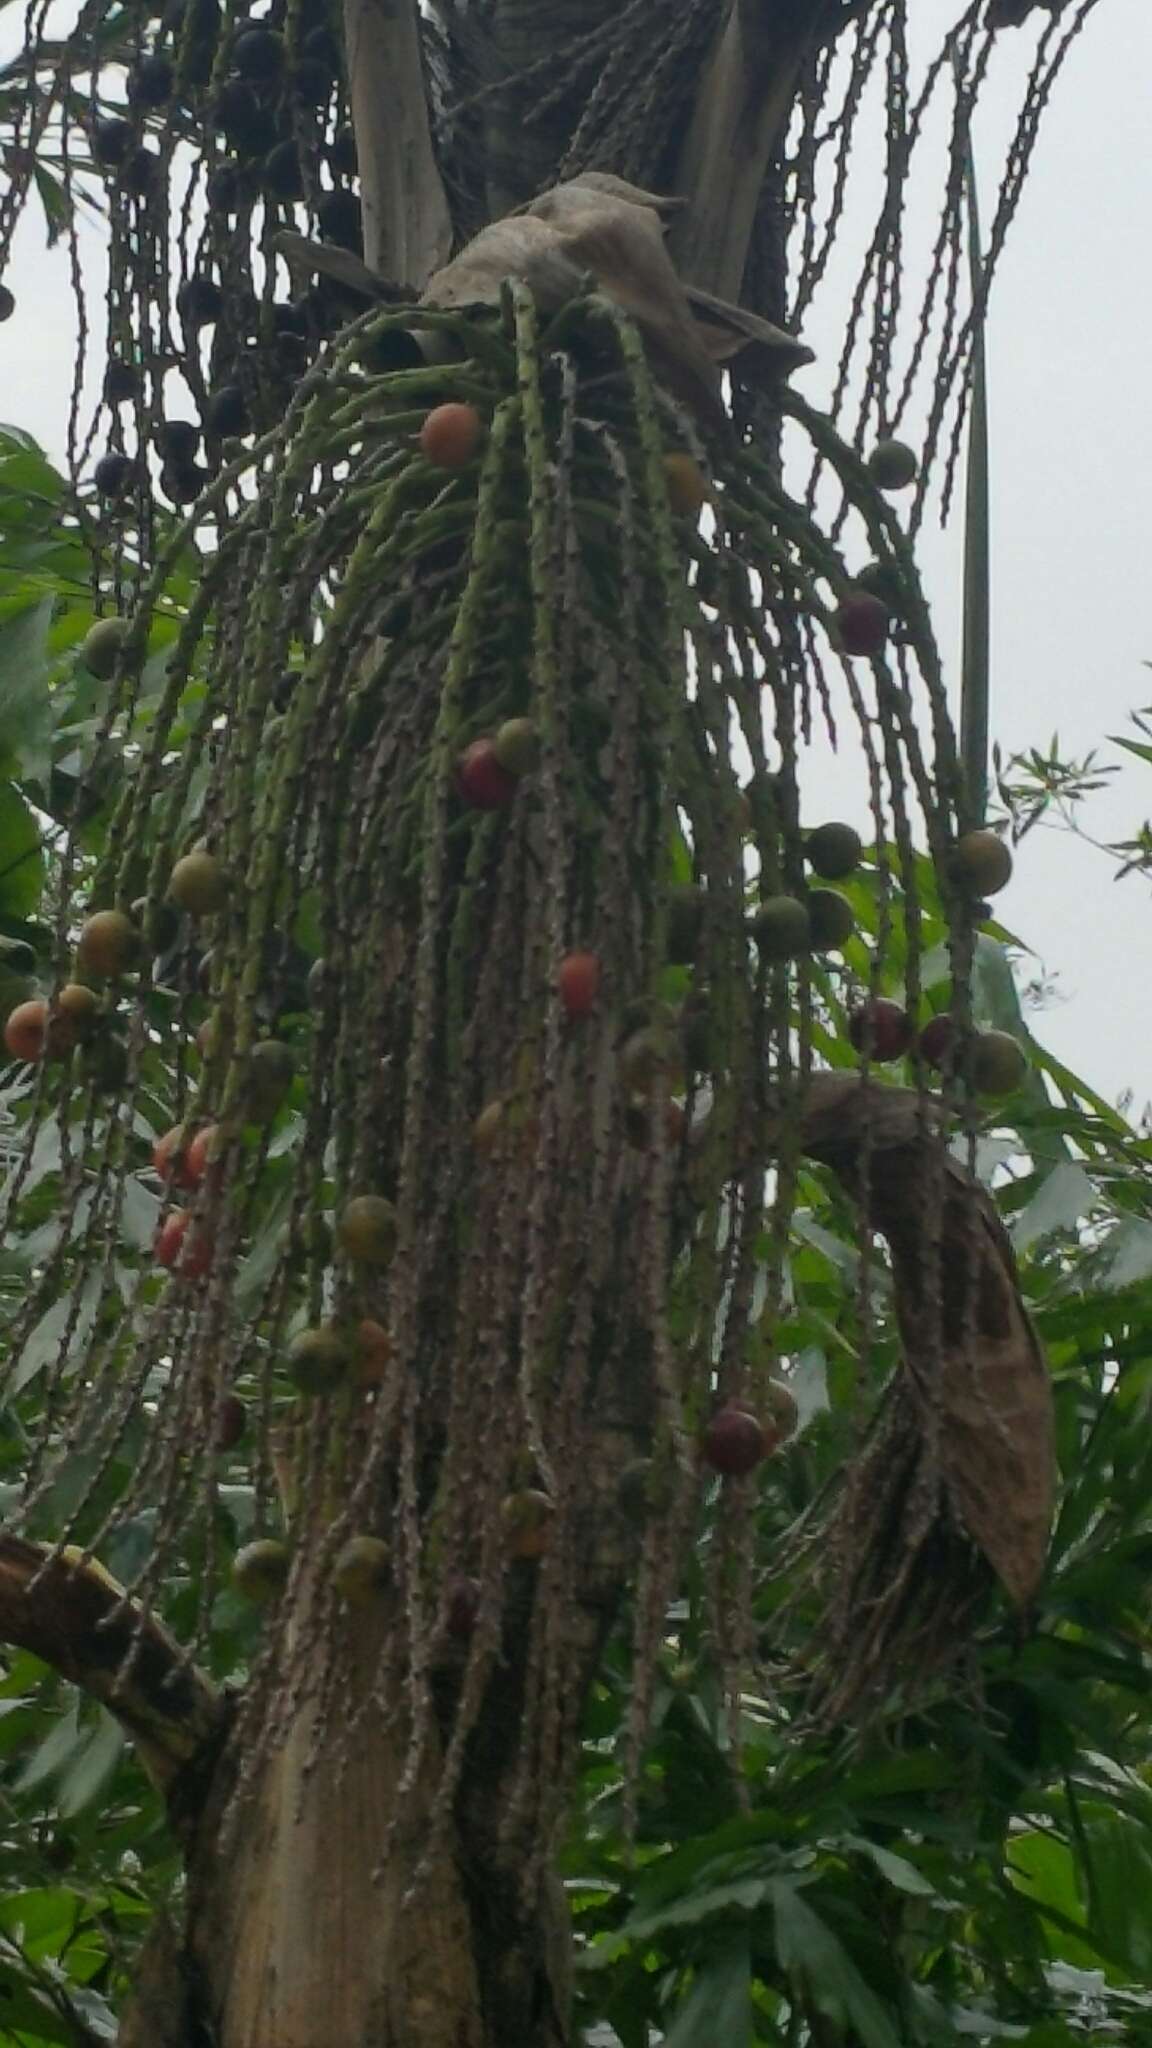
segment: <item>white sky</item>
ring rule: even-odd
[[[993,529],[992,730],[1006,752],[1059,739],[1066,757],[1098,747],[1105,760],[1125,760],[1106,736],[1128,732],[1127,713],[1152,700],[1152,622],[1147,596],[1152,577],[1152,376],[1150,366],[1152,215],[1152,0],[1101,0],[1059,80],[994,290],[988,334]],[[1152,904],[1139,876],[1116,884],[1110,860],[1062,832],[1040,828],[1023,842],[1013,883],[996,908],[1032,947],[1058,994],[1035,1026],[1051,1049],[1107,1096],[1131,1088],[1138,1110],[1152,1094]],[[75,332],[64,249],[48,254],[34,214],[20,231],[8,280],[18,299],[16,315],[0,329],[0,418],[33,433],[56,461],[62,454]],[[1019,103],[1021,76],[1036,38],[1026,29],[1005,33],[976,136],[985,214],[990,214],[999,151]],[[949,675],[958,672],[959,538],[925,527],[919,558]],[[1152,770],[1133,764],[1080,814],[1096,838],[1130,837],[1152,809]],[[834,764],[821,759],[805,789],[808,819],[860,806],[860,768],[849,754]],[[821,404],[839,347],[834,310],[826,301],[804,332],[819,361],[795,381],[814,403]],[[933,46],[956,13],[956,0],[919,0],[918,25]],[[935,221],[936,192],[925,182],[913,194],[923,225]],[[102,292],[97,237],[87,236],[94,298]]]

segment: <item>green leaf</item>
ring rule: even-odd
[[[807,1998],[823,2015],[855,2029],[863,2048],[901,2048],[901,2038],[885,2010],[856,1967],[839,1939],[792,1885],[777,1878],[768,1887],[775,1918],[777,1955],[784,1970],[802,1981]]]
[[[124,1736],[121,1727],[107,1711],[100,1708],[98,1724],[61,1776],[57,1797],[57,1808],[62,1818],[73,1818],[96,1800],[112,1775],[124,1750]]]
[[[691,1989],[665,2037],[664,2048],[715,2048],[721,2041],[725,2048],[752,2048],[754,2017],[751,1993],[751,1969],[748,1943],[740,1938],[727,1943],[721,1954],[709,1958],[698,1970]]]
[[[0,912],[5,918],[22,919],[31,916],[39,907],[43,885],[44,865],[40,827],[30,806],[10,781],[0,784]]]

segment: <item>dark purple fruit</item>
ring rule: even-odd
[[[124,165],[120,180],[122,188],[136,198],[145,198],[156,188],[160,167],[160,159],[156,152],[141,145],[131,153]]]
[[[915,481],[918,471],[918,462],[914,451],[905,443],[892,439],[883,439],[876,444],[867,460],[867,467],[874,483],[882,490],[888,492],[907,488]]]
[[[261,172],[261,182],[266,192],[283,201],[290,202],[302,199],[304,189],[299,156],[295,143],[290,140],[279,143],[264,160]]]
[[[242,79],[229,79],[221,87],[216,100],[213,117],[214,124],[233,148],[245,154],[262,154],[274,146],[277,139],[274,121],[260,103],[251,85]]]
[[[117,168],[125,163],[134,144],[134,131],[131,123],[122,117],[111,116],[98,119],[94,124],[91,136],[92,155],[96,163],[105,168]]]
[[[129,97],[134,103],[152,108],[164,106],[171,96],[175,77],[173,65],[168,58],[159,53],[143,56],[129,75],[128,84]]]
[[[334,174],[343,177],[353,178],[358,172],[358,157],[354,130],[350,124],[346,124],[337,129],[328,153],[329,166]]]
[[[280,35],[267,27],[248,27],[236,40],[233,51],[234,67],[242,79],[262,81],[273,78],[280,70],[284,55],[283,41]]]
[[[12,315],[15,310],[15,298],[11,291],[6,285],[0,284],[0,322],[7,321]]]
[[[309,331],[309,319],[307,301],[290,301],[286,302],[274,302],[272,306],[272,318],[273,330],[277,336],[306,337]]]
[[[875,595],[857,589],[845,595],[834,616],[834,623],[845,653],[853,657],[874,657],[880,653],[888,638],[890,618],[888,607]]]
[[[282,672],[273,688],[272,697],[273,706],[276,712],[282,715],[287,712],[300,679],[300,671],[293,669],[289,669]]]
[[[200,429],[192,422],[180,419],[163,420],[155,435],[155,443],[163,461],[178,465],[190,465],[195,457],[200,443]]]
[[[205,412],[205,426],[213,436],[222,437],[242,435],[250,431],[251,424],[243,393],[237,385],[224,385],[210,395]]]
[[[128,456],[119,452],[110,452],[102,457],[96,464],[93,474],[96,489],[101,495],[112,498],[120,497],[127,490],[134,473],[134,464]]]
[[[812,948],[817,951],[839,948],[851,938],[856,928],[852,908],[848,901],[840,892],[830,889],[815,889],[809,892],[807,905],[810,923]]]
[[[324,195],[317,210],[318,223],[324,239],[358,254],[361,248],[362,232],[360,200],[356,195],[344,189],[338,189]]]
[[[463,1575],[456,1575],[451,1582],[445,1620],[448,1634],[458,1640],[467,1640],[473,1632],[480,1607],[481,1593],[480,1583],[476,1579]]]
[[[739,1477],[749,1473],[764,1459],[770,1447],[767,1435],[757,1418],[746,1409],[732,1404],[723,1407],[711,1418],[703,1433],[702,1451],[705,1461],[716,1471],[725,1476]]]
[[[310,29],[305,35],[301,47],[301,54],[307,59],[323,64],[333,77],[339,71],[340,59],[337,43],[330,29],[322,25]]]
[[[186,330],[193,330],[215,323],[223,309],[223,296],[219,285],[212,279],[199,275],[193,275],[181,286],[177,294],[177,311]]]
[[[206,201],[210,212],[221,214],[235,213],[239,207],[241,199],[241,181],[236,166],[226,163],[214,169],[207,180],[206,191]]]
[[[831,821],[818,827],[809,835],[805,849],[806,858],[813,870],[821,879],[831,880],[843,879],[855,870],[861,859],[863,848],[859,834],[848,824],[836,821]]]
[[[861,1053],[867,1052],[873,1062],[889,1062],[903,1057],[910,1048],[914,1034],[911,1020],[902,1006],[891,999],[876,996],[863,1003],[850,1014],[848,1024],[849,1038],[854,1048]]]
[[[921,1057],[928,1066],[940,1070],[952,1061],[957,1040],[957,1029],[954,1018],[948,1013],[941,1013],[930,1018],[919,1033],[918,1050]]]
[[[126,402],[136,395],[140,387],[140,372],[136,366],[114,358],[109,360],[104,377],[103,394],[106,403],[112,405]]]
[[[331,73],[327,65],[317,60],[302,57],[293,65],[290,76],[291,89],[296,98],[306,105],[320,107],[326,104],[332,92],[333,82]]]
[[[162,493],[173,503],[179,506],[186,506],[194,503],[211,480],[209,471],[195,464],[167,463],[162,467],[159,482]]]

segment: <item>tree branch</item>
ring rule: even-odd
[[[202,1672],[185,1661],[180,1646],[162,1624],[125,1601],[122,1589],[93,1559],[81,1564],[77,1553],[51,1554],[40,1545],[9,1535],[0,1537],[0,1639],[32,1653],[104,1705],[130,1734],[146,1772],[167,1798],[175,1791],[177,1779],[221,1733],[228,1713],[225,1698]]]
[[[357,148],[367,265],[387,279],[420,285],[445,262],[451,250],[452,228],[447,199],[433,148],[417,0],[344,0],[344,19],[351,106]]]

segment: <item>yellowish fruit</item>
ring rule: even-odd
[[[77,964],[82,973],[101,979],[113,979],[129,970],[138,962],[142,949],[142,935],[129,917],[122,911],[111,909],[96,912],[87,919],[81,930],[77,946]]]
[[[81,658],[91,674],[99,680],[106,681],[113,676],[118,658],[129,631],[129,621],[118,617],[110,617],[98,621],[92,626],[81,645]]]
[[[367,1605],[378,1595],[386,1582],[389,1562],[389,1547],[382,1539],[365,1535],[351,1537],[342,1547],[333,1563],[333,1580],[338,1592],[351,1605]]]
[[[288,1354],[288,1370],[293,1383],[302,1394],[323,1396],[337,1389],[346,1377],[351,1361],[351,1347],[346,1337],[329,1324],[303,1330],[291,1341]]]
[[[386,1264],[391,1257],[395,1245],[396,1231],[396,1216],[393,1204],[384,1197],[373,1195],[356,1196],[346,1204],[337,1222],[337,1240],[348,1257],[358,1263],[377,1266]]]
[[[234,1587],[247,1598],[261,1604],[271,1601],[282,1591],[287,1580],[290,1566],[290,1552],[284,1543],[275,1539],[260,1539],[245,1546],[236,1554],[232,1568],[232,1579]]]
[[[175,863],[168,882],[168,898],[193,918],[215,914],[224,907],[230,891],[225,869],[217,857],[205,849],[197,849],[181,858]]]
[[[963,886],[980,896],[991,896],[1004,888],[1012,875],[1013,861],[1010,848],[1000,835],[990,829],[979,829],[964,834],[957,841],[953,850],[953,860],[956,874]]]
[[[699,465],[691,455],[681,450],[665,454],[663,465],[669,504],[674,515],[680,517],[696,517],[708,498],[708,485]]]
[[[505,1534],[505,1549],[507,1557],[517,1560],[536,1560],[543,1555],[548,1546],[555,1509],[554,1503],[546,1493],[537,1488],[525,1488],[505,1497],[501,1510]]]

